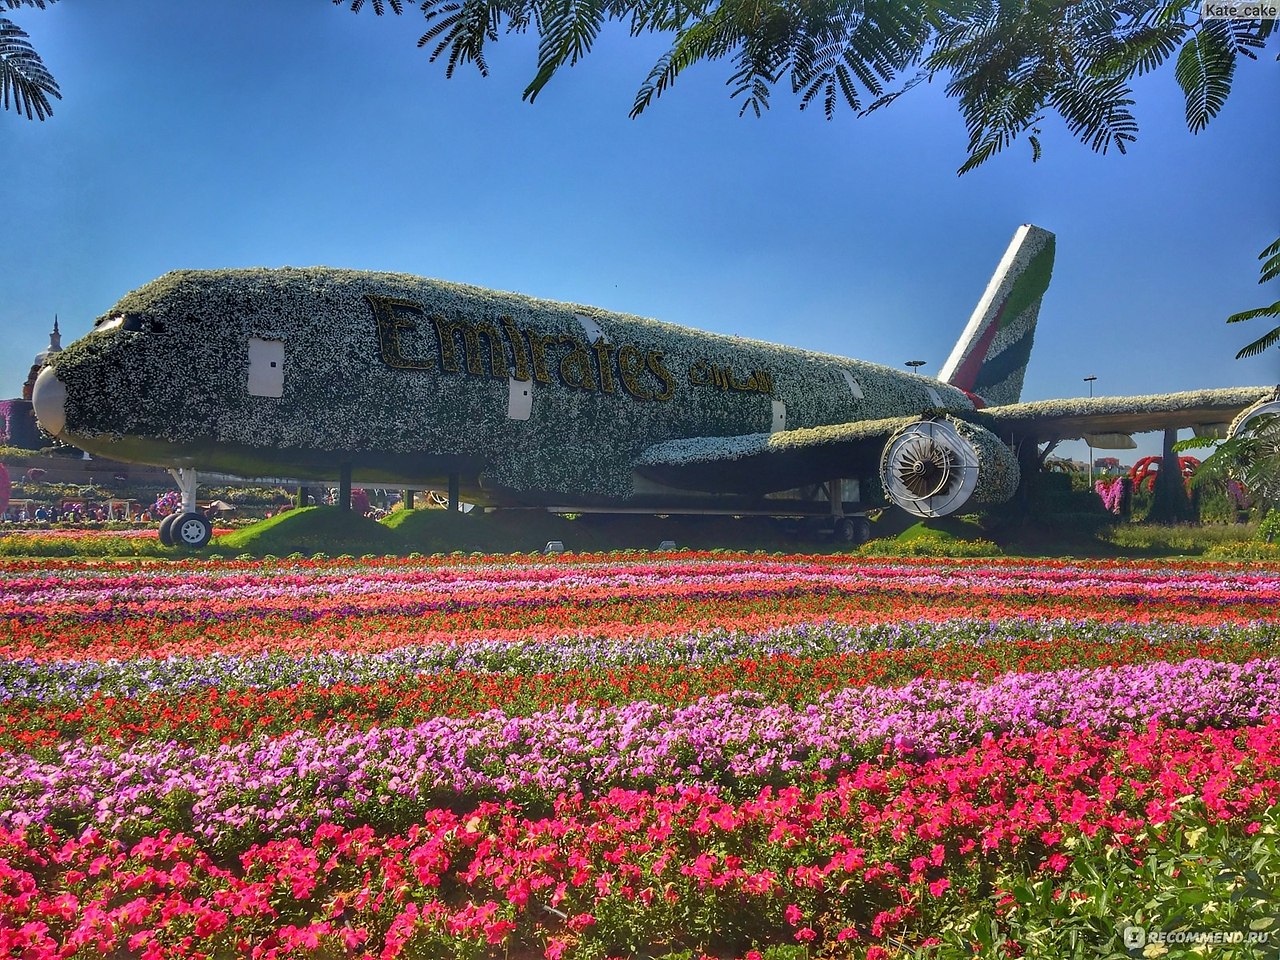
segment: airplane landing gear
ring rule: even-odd
[[[831,509],[831,520],[833,525],[832,538],[833,542],[844,545],[859,546],[871,539],[871,526],[866,516],[861,514],[846,516],[843,511],[845,482],[841,479],[834,479],[825,484]],[[853,499],[857,499],[856,492]]]
[[[865,516],[837,517],[834,529],[834,540],[838,543],[858,546],[868,541],[871,537],[870,523]]]
[[[170,535],[175,545],[196,549],[200,548],[208,544],[212,537],[212,526],[210,522],[204,515],[194,512],[183,514],[177,517],[170,529]]]
[[[166,546],[173,546],[174,542],[171,530],[174,523],[180,514],[174,513],[163,518],[159,526],[158,537],[162,544]]]
[[[159,538],[164,545],[198,549],[208,544],[212,536],[212,523],[196,509],[196,495],[198,484],[198,475],[194,469],[180,467],[168,470],[178,485],[182,495],[182,504],[179,510],[162,520],[159,530]]]

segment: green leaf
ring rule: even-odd
[[[1249,358],[1259,355],[1275,346],[1280,345],[1280,325],[1244,347],[1237,353],[1236,358],[1241,359]]]
[[[1259,283],[1264,283],[1280,275],[1280,238],[1263,250],[1258,259],[1264,260]]]
[[[371,0],[371,5],[374,9],[375,15],[382,16],[385,11],[385,5],[389,5],[393,12],[397,15],[401,15],[403,12],[402,0]],[[359,12],[366,0],[350,0],[350,8],[352,12]],[[335,5],[341,5],[347,0],[332,0]]]
[[[15,24],[4,18],[0,18],[0,102],[6,110],[13,109],[31,119],[43,120],[53,113],[49,97],[62,98],[57,84],[29,42],[28,35]]]
[[[1235,65],[1235,53],[1223,44],[1218,34],[1204,26],[1185,44],[1178,58],[1175,69],[1175,78],[1184,92],[1186,103],[1186,118],[1189,131],[1199,133],[1222,108],[1230,91]]]
[[[1231,323],[1239,322],[1263,317],[1280,316],[1280,301],[1270,305],[1234,314],[1227,318],[1226,322]]]

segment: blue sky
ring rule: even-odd
[[[16,12],[65,94],[44,124],[0,112],[0,168],[5,171],[6,250],[0,258],[0,394],[15,397],[56,313],[67,341],[80,335],[124,293],[174,268],[323,265],[408,272],[564,300],[894,365],[919,358],[938,371],[1018,223],[1033,222],[1058,234],[1056,271],[1043,310],[1022,399],[1085,395],[1090,374],[1100,396],[1278,382],[1280,353],[1238,362],[1234,352],[1266,327],[1223,324],[1225,315],[1276,300],[1276,284],[1259,287],[1256,254],[1280,232],[1280,74],[1273,55],[1242,67],[1225,111],[1200,136],[1187,133],[1171,69],[1141,80],[1136,97],[1141,134],[1127,155],[1095,156],[1051,120],[1039,164],[1021,143],[970,175],[956,177],[966,146],[962,119],[940,84],[919,88],[870,119],[803,114],[782,90],[763,119],[740,118],[726,88],[727,64],[699,64],[637,121],[626,117],[635,91],[664,47],[658,38],[631,39],[616,25],[584,62],[556,77],[533,106],[519,98],[536,68],[532,38],[504,36],[490,52],[490,78],[464,67],[452,81],[416,47],[420,15],[378,18],[317,0],[67,3]]]

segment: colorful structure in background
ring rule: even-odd
[[[32,450],[37,450],[46,445],[42,440],[41,431],[35,416],[32,403],[34,385],[39,373],[62,349],[58,319],[55,315],[49,346],[35,356],[20,397],[0,401],[0,445]]]
[[[1144,487],[1149,493],[1153,490],[1158,473],[1161,471],[1164,459],[1162,456],[1148,456],[1137,461],[1130,470],[1128,477],[1136,490]],[[1191,478],[1202,462],[1197,458],[1189,456],[1179,456],[1178,461],[1179,467],[1185,483],[1189,484]]]
[[[1099,479],[1095,482],[1094,487],[1104,506],[1109,512],[1118,516],[1127,515],[1131,501],[1133,482],[1128,476],[1119,476]]]

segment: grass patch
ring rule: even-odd
[[[393,531],[373,520],[336,507],[319,506],[296,509],[215,539],[212,552],[286,555],[293,552],[386,553],[400,553],[398,539]]]
[[[1229,561],[1255,561],[1266,562],[1274,566],[1280,566],[1280,543],[1270,543],[1259,540],[1251,541],[1227,542],[1210,546],[1204,553],[1206,559]]]
[[[1121,523],[1099,530],[1098,539],[1115,547],[1127,554],[1156,556],[1179,555],[1195,556],[1211,552],[1228,553],[1249,543],[1262,543],[1257,536],[1257,524],[1195,524],[1165,525]]]
[[[916,522],[901,532],[896,538],[900,543],[926,538],[941,542],[970,540],[984,537],[986,532],[976,518],[940,517]]]
[[[749,549],[822,551],[833,547],[806,538],[796,525],[768,518],[696,517],[588,514],[561,516],[537,510],[509,510],[464,514],[428,509],[397,512],[382,523],[398,534],[403,550],[428,553],[460,551],[502,552],[543,550],[549,541],[562,541],[567,551],[590,552],[630,549],[657,549],[665,540],[691,549]]]
[[[666,540],[688,549],[813,553],[851,552],[849,546],[834,544],[814,530],[812,522],[758,517],[618,515],[588,514],[563,517],[532,509],[460,514],[432,508],[397,512],[380,523],[333,507],[312,507],[291,511],[219,537],[196,555],[229,557],[301,554],[353,555],[541,552],[549,541],[562,541],[569,552],[655,550]],[[864,556],[901,557],[985,557],[989,556],[1131,558],[1197,557],[1222,561],[1280,563],[1280,546],[1256,539],[1257,525],[1150,526],[1143,524],[1118,524],[1100,529],[1064,529],[1056,524],[1018,525],[951,517],[917,521],[901,511],[886,511],[872,522],[874,540],[857,551]],[[155,537],[94,536],[60,537],[37,533],[0,536],[0,557],[80,557],[180,559],[193,553],[185,549],[164,547]]]

